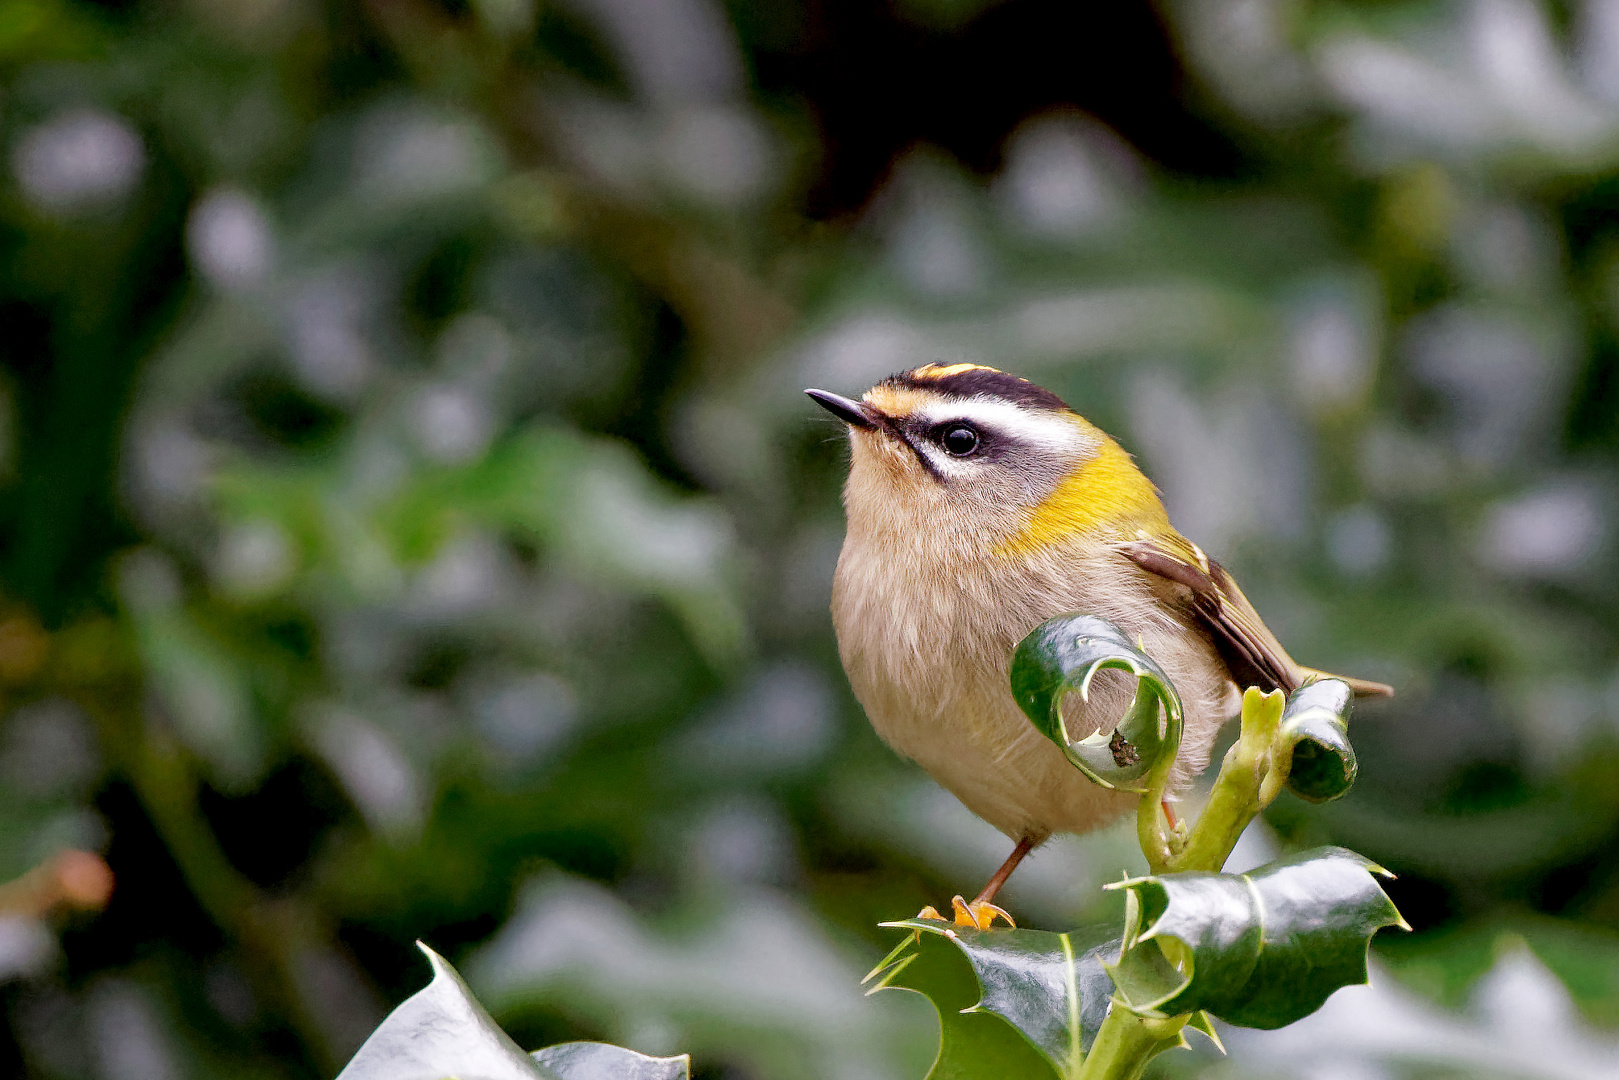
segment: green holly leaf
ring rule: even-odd
[[[654,1058],[608,1044],[585,1042],[563,1043],[527,1055],[504,1033],[476,999],[454,968],[433,950],[418,942],[433,968],[433,981],[389,1014],[342,1071],[336,1080],[442,1080],[453,1077],[481,1080],[689,1080],[688,1057]]]
[[[1371,936],[1385,925],[1409,929],[1373,875],[1388,872],[1345,848],[1322,847],[1303,852],[1241,875],[1195,872],[1147,876],[1108,886],[1128,890],[1126,927],[1119,960],[1106,966],[1121,999],[1131,1010],[1150,1016],[1169,1016],[1202,1010],[1233,1024],[1268,1029],[1287,1025],[1315,1011],[1338,988],[1367,982],[1366,958]]]
[[[1103,963],[1118,950],[1118,939],[1103,942],[1100,935],[1005,929],[981,931],[928,920],[908,920],[883,925],[914,931],[869,976],[877,989],[897,988],[925,994],[940,1014],[940,1050],[928,1080],[1047,1080],[1075,1075],[1105,1016],[1113,987]]]
[[[689,1080],[689,1058],[685,1055],[664,1058],[647,1056],[616,1045],[596,1042],[568,1042],[536,1051],[531,1056],[536,1062],[549,1069],[562,1080]]]
[[[1278,731],[1276,744],[1284,759],[1278,763],[1287,769],[1287,787],[1303,799],[1318,803],[1340,798],[1353,785],[1358,769],[1356,757],[1347,735],[1347,724],[1352,708],[1353,693],[1348,684],[1339,679],[1325,678],[1305,685],[1290,696]]]
[[[1095,616],[1072,613],[1047,620],[1021,641],[1014,652],[1010,672],[1011,690],[1021,709],[1041,732],[1062,747],[1069,760],[1094,781],[1109,788],[1138,792],[1149,790],[1147,779],[1156,768],[1173,760],[1181,739],[1183,712],[1179,697],[1165,672],[1113,625]],[[1072,737],[1062,717],[1062,701],[1073,691],[1086,700],[1097,672],[1108,669],[1124,670],[1137,678],[1133,703],[1115,726],[1081,738]]]
[[[417,942],[433,968],[433,981],[389,1013],[342,1071],[336,1080],[443,1080],[447,1077],[475,1077],[479,1080],[562,1080],[559,1074],[531,1059],[506,1035],[482,1007],[453,967],[433,950]]]

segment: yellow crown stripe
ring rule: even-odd
[[[969,363],[959,363],[942,367],[935,364],[924,365],[913,372],[913,376],[928,379],[941,379],[971,371],[990,371],[999,374],[999,370],[984,365]]]
[[[1104,438],[1095,456],[1069,474],[1046,499],[1031,509],[1023,528],[994,547],[994,554],[1006,557],[1033,554],[1071,536],[1104,530],[1130,536],[1140,529],[1156,534],[1168,529],[1170,524],[1155,487],[1137,467],[1128,453],[1110,438]]]

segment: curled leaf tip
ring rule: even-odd
[[[1287,787],[1306,801],[1321,803],[1342,797],[1353,785],[1358,769],[1356,756],[1348,738],[1347,726],[1353,704],[1353,691],[1345,681],[1334,678],[1320,678],[1306,684],[1292,694],[1283,713],[1275,744],[1280,759],[1288,763]]]
[[[1071,613],[1045,621],[1019,643],[1012,658],[1010,678],[1013,697],[1038,730],[1060,746],[1070,761],[1094,782],[1120,791],[1147,792],[1152,777],[1165,771],[1179,749],[1183,720],[1182,704],[1166,673],[1118,628],[1095,616]],[[1091,705],[1090,685],[1103,669],[1122,671],[1136,679],[1134,696],[1122,716],[1093,725],[1098,730],[1077,740],[1070,734],[1062,714],[1062,704],[1070,693],[1077,693],[1080,701]]]

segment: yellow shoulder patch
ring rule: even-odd
[[[1167,516],[1155,486],[1136,466],[1130,456],[1112,439],[1104,435],[1096,455],[1068,475],[1044,501],[1032,508],[1022,529],[998,544],[994,550],[998,556],[1030,555],[1075,534],[1108,530],[1128,537],[1141,528],[1155,534],[1169,528]]]

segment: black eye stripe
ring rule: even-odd
[[[1010,433],[984,425],[977,420],[959,416],[947,419],[930,421],[921,416],[914,415],[893,420],[893,434],[906,444],[924,468],[936,481],[948,482],[946,474],[940,471],[945,458],[978,463],[996,463],[1019,451],[1019,440]],[[963,439],[953,451],[945,438],[956,429],[968,430],[975,441],[970,448]]]

